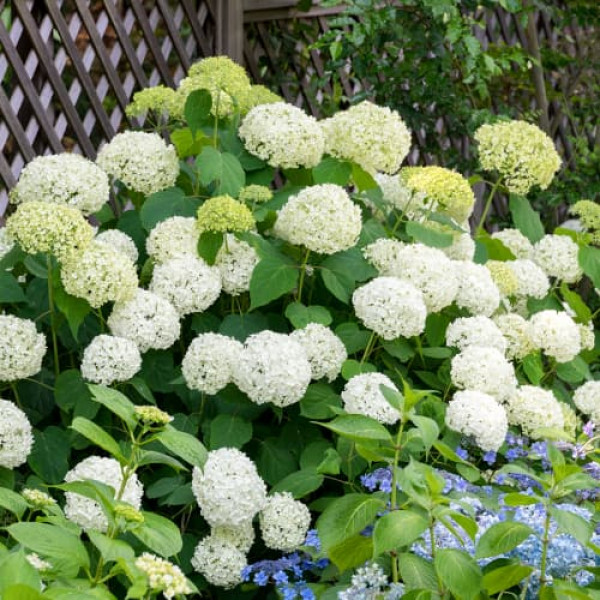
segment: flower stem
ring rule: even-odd
[[[302,263],[300,269],[300,275],[297,293],[297,302],[301,303],[301,298],[304,281],[305,278],[306,268],[310,254],[310,249],[307,249]]]
[[[546,509],[546,514],[544,526],[544,531],[542,541],[542,551],[540,567],[540,594],[547,586],[548,580],[546,574],[547,558],[549,542],[549,531],[551,519],[550,514],[547,506]]]
[[[482,231],[493,199],[496,193],[502,182],[502,178],[499,178],[494,184],[486,201],[486,203],[476,230],[478,233]]]
[[[20,397],[18,391],[17,384],[14,382],[12,382],[11,385],[12,390],[14,395],[15,401],[18,407],[22,409],[22,406],[20,401]]]
[[[373,331],[369,339],[366,347],[360,362],[361,366],[368,359],[370,355],[373,350],[377,338],[377,334]]]
[[[57,336],[56,333],[56,325],[53,290],[52,269],[51,257],[48,254],[47,258],[48,282],[48,297],[49,311],[51,323],[51,333],[53,345],[54,367],[55,377],[58,378],[60,371]]]
[[[397,475],[398,465],[401,449],[401,439],[405,422],[403,417],[396,437],[394,460],[392,467],[391,498],[390,496],[390,510],[393,511],[398,509],[397,496]],[[399,579],[397,555],[395,553],[391,555],[392,577],[393,583],[398,583]]]

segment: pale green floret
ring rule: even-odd
[[[273,197],[273,192],[268,187],[260,185],[250,185],[242,188],[237,199],[241,202],[252,204],[257,203],[262,203],[270,201]]]
[[[513,193],[525,195],[537,184],[542,190],[548,187],[562,162],[551,139],[538,127],[524,121],[514,120],[483,125],[475,133],[475,138],[479,145],[479,161],[484,170],[498,172],[508,190]]]
[[[206,231],[217,232],[243,232],[254,228],[255,224],[254,218],[248,208],[228,195],[223,195],[208,199],[198,210],[197,215],[197,227],[202,232]]]
[[[248,110],[256,106],[280,102],[284,101],[282,97],[268,89],[268,88],[262,85],[252,85],[250,89],[250,93],[247,100],[248,106]]]
[[[151,425],[163,427],[173,420],[173,417],[164,411],[155,406],[147,405],[149,406],[136,406],[135,411],[136,415],[141,422],[147,425]]]
[[[154,112],[160,115],[165,114],[173,114],[176,110],[177,96],[175,90],[165,86],[159,85],[136,92],[133,97],[133,101],[126,107],[126,116],[133,117],[141,116],[148,112]]]
[[[571,209],[571,213],[578,216],[583,226],[592,236],[592,243],[597,245],[600,244],[600,205],[590,200],[581,200],[574,204]]]
[[[117,503],[114,508],[115,517],[120,517],[129,522],[136,523],[143,523],[145,519],[143,513],[130,504],[123,502],[121,503]]]
[[[493,280],[503,297],[507,297],[515,295],[518,291],[519,287],[519,282],[517,277],[509,265],[501,261],[490,260],[485,263],[485,267],[489,270]]]
[[[21,494],[26,501],[30,504],[37,508],[44,508],[56,505],[56,500],[46,493],[40,490],[30,488],[26,488],[21,491]]]

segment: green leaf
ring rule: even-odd
[[[386,552],[394,551],[401,547],[410,545],[427,529],[429,524],[427,519],[420,514],[409,510],[395,510],[380,518],[376,524],[373,533],[374,552],[372,558],[375,559],[382,554]]]
[[[54,286],[54,300],[60,312],[64,315],[66,319],[74,339],[77,340],[79,328],[88,314],[93,310],[86,300],[72,296],[66,293],[59,279],[57,279]]]
[[[71,441],[68,434],[60,427],[51,426],[42,431],[34,431],[34,443],[32,451],[29,456],[27,462],[35,474],[47,484],[54,484],[62,481],[69,468],[69,458],[71,450]]]
[[[313,179],[315,184],[322,184],[329,183],[344,186],[348,184],[352,171],[352,167],[350,163],[331,157],[325,157],[313,170]]]
[[[360,249],[355,247],[349,249],[329,256],[321,263],[321,267],[328,270],[337,275],[343,276],[354,281],[364,282],[378,275],[377,271],[364,257]]]
[[[433,419],[424,416],[412,415],[411,420],[418,428],[424,443],[426,450],[429,450],[438,437],[440,432],[438,425]]]
[[[196,131],[195,135],[193,135],[191,129],[186,127],[182,127],[170,132],[170,139],[176,149],[179,158],[184,159],[189,157],[198,155],[202,150],[203,147],[212,144],[212,139],[208,137],[201,131]]]
[[[294,290],[297,284],[299,276],[298,268],[292,260],[284,255],[277,253],[262,258],[259,263],[255,266],[250,283],[251,310],[268,304],[272,301]]]
[[[185,119],[192,133],[193,134],[203,126],[207,124],[211,119],[212,98],[210,92],[204,89],[200,89],[193,91],[187,96],[184,109],[184,113]]]
[[[359,442],[370,441],[379,441],[391,443],[392,439],[390,433],[384,426],[374,419],[363,415],[353,414],[341,415],[337,417],[332,421],[328,423],[318,423],[321,425],[350,440]]]
[[[367,172],[358,165],[356,163],[352,163],[352,178],[359,191],[364,191],[378,187],[377,183],[373,177]]]
[[[356,360],[352,359],[348,359],[343,363],[341,372],[344,379],[349,380],[355,376],[363,373],[367,373],[378,372],[377,367],[371,363],[364,362],[360,362]]]
[[[580,516],[571,512],[559,509],[551,505],[549,509],[550,514],[557,524],[558,528],[561,532],[572,536],[583,545],[587,545],[594,530],[594,524]]]
[[[325,419],[333,417],[336,414],[335,409],[340,409],[342,405],[341,397],[333,390],[331,386],[324,383],[315,383],[309,385],[305,394],[300,402],[300,414],[309,419]]]
[[[119,445],[113,437],[102,428],[89,420],[82,417],[76,417],[73,421],[70,427],[85,437],[93,443],[106,451],[123,464],[127,461],[121,451]]]
[[[125,395],[118,391],[105,386],[93,384],[88,384],[88,387],[92,394],[94,401],[100,403],[126,423],[132,431],[137,425],[137,420],[135,412],[135,406]]]
[[[530,383],[534,385],[539,385],[545,375],[543,362],[540,353],[536,352],[537,353],[530,354],[524,357],[522,361],[523,369]]]
[[[2,600],[43,600],[44,598],[40,592],[30,586],[22,584],[15,584],[5,589],[2,595]]]
[[[153,194],[148,197],[140,209],[140,216],[141,222],[145,230],[149,232],[160,222],[172,216],[195,217],[200,203],[199,199],[187,198],[183,190],[177,187],[172,187],[167,189]]]
[[[285,315],[296,329],[301,329],[310,323],[317,323],[326,326],[330,325],[333,319],[329,310],[322,306],[306,306],[299,302],[292,302],[286,308]]]
[[[89,568],[89,558],[84,545],[78,537],[69,531],[60,527],[43,523],[21,522],[10,525],[6,528],[9,533],[18,543],[48,559],[52,562],[54,568],[64,576],[69,578],[76,577],[81,568]]]
[[[325,286],[331,294],[343,303],[348,304],[355,288],[355,280],[347,275],[333,272],[326,268],[320,268],[320,275]]]
[[[210,449],[213,450],[224,447],[242,448],[252,437],[252,423],[241,417],[230,414],[221,414],[214,418],[210,424]]]
[[[47,255],[41,254],[33,256],[29,254],[24,260],[24,265],[29,272],[35,276],[39,278],[44,280],[48,279],[48,269],[45,257]]]
[[[600,249],[589,246],[583,246],[579,248],[578,261],[585,274],[591,279],[595,288],[600,288]]]
[[[0,561],[0,594],[4,600],[7,589],[14,586],[21,585],[38,590],[41,589],[41,579],[39,573],[29,562],[25,557],[24,549],[20,549],[15,552],[11,552],[4,555]]]
[[[482,575],[481,571],[479,567],[472,557],[461,551],[453,549],[438,549],[434,562],[434,567],[445,587],[458,598],[468,600],[474,599],[478,597],[481,589]]]
[[[21,495],[9,489],[0,486],[0,507],[8,511],[20,519],[29,506]]]
[[[243,343],[250,335],[260,332],[265,329],[269,329],[269,321],[263,314],[257,313],[252,313],[248,314],[231,314],[226,316],[223,320],[218,329],[219,333],[232,337]]]
[[[317,473],[322,474],[338,475],[340,473],[341,463],[341,458],[338,452],[334,448],[330,447],[325,452],[325,454],[322,460],[317,467]]]
[[[327,554],[340,571],[344,571],[355,568],[364,563],[371,557],[373,550],[373,544],[371,538],[358,534],[346,539],[330,548]]]
[[[585,302],[577,292],[570,290],[567,284],[563,282],[560,287],[561,294],[569,306],[575,313],[580,323],[587,323],[592,320],[592,312]]]
[[[128,544],[122,541],[113,539],[93,529],[86,532],[90,540],[96,547],[100,551],[101,555],[105,562],[116,562],[120,559],[127,561],[132,561],[135,557],[135,552]]]
[[[493,595],[517,585],[530,575],[533,570],[533,567],[515,564],[511,565],[505,565],[495,569],[484,574],[482,582],[484,588],[489,595]]]
[[[16,278],[11,274],[7,272],[0,272],[0,303],[16,303],[25,302],[26,298],[24,293]]]
[[[198,254],[207,264],[211,265],[215,264],[216,257],[223,243],[223,232],[218,232],[205,231],[200,234],[197,247]]]
[[[433,229],[416,221],[409,221],[406,225],[406,231],[416,242],[420,242],[430,247],[441,248],[448,247],[452,245],[454,238],[452,234]]]
[[[523,523],[511,521],[497,523],[493,525],[483,533],[477,544],[475,556],[478,559],[496,556],[506,553],[515,548],[530,536],[535,533],[533,529]]]
[[[408,590],[415,589],[422,589],[437,590],[438,586],[437,578],[432,564],[419,556],[411,553],[401,553],[398,559],[399,570],[403,581]]]
[[[339,325],[335,330],[335,334],[341,339],[345,346],[348,353],[353,354],[361,350],[365,349],[371,336],[371,332],[359,328],[358,324],[351,322],[347,322]]]
[[[221,195],[226,194],[236,198],[240,190],[245,184],[245,172],[237,157],[229,153],[222,153],[212,147],[205,147],[196,160],[196,164],[199,172],[199,180],[203,186],[207,186],[212,183],[215,183],[215,195]]]
[[[83,416],[87,418],[93,419],[98,411],[99,407],[96,403],[92,402],[92,396],[78,369],[69,369],[60,373],[55,382],[54,389],[54,397],[57,404],[61,410],[69,412],[74,411],[76,416]]]
[[[409,361],[415,354],[414,350],[409,342],[404,338],[398,338],[392,341],[383,341],[382,346],[386,352],[403,363]]]
[[[302,469],[288,475],[274,485],[271,489],[271,493],[287,491],[291,493],[296,500],[304,497],[316,490],[321,486],[324,480],[323,474],[317,472],[314,467]]]
[[[185,466],[178,460],[170,455],[152,450],[141,450],[139,453],[139,458],[138,462],[139,466],[158,464],[169,466],[177,471],[187,470]]]
[[[154,513],[142,511],[144,518],[144,522],[130,532],[151,550],[162,557],[167,558],[180,552],[182,548],[183,544],[180,532],[176,524],[164,517]]]
[[[544,228],[539,215],[531,206],[526,197],[510,194],[509,207],[515,226],[524,236],[528,238],[531,243],[536,243],[544,237]]]
[[[509,493],[504,496],[504,503],[509,506],[530,505],[537,504],[540,500],[534,496],[529,496],[524,494],[514,493]]]
[[[578,356],[574,359],[565,363],[559,363],[556,368],[556,373],[559,378],[567,383],[578,384],[587,380],[591,380],[592,376],[587,362],[582,357]]]
[[[187,433],[179,431],[169,426],[166,429],[157,434],[156,439],[168,449],[173,454],[181,458],[190,464],[202,468],[206,461],[208,452],[201,442],[193,436]]]

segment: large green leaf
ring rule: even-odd
[[[272,301],[294,290],[297,284],[299,277],[299,272],[298,268],[292,259],[280,253],[272,253],[267,256],[263,257],[253,270],[250,286],[251,310],[268,304]]]
[[[210,428],[210,449],[213,450],[223,447],[229,447],[240,448],[252,438],[252,423],[239,416],[228,414],[220,414],[211,421]]]
[[[90,419],[94,418],[100,408],[97,403],[92,401],[92,396],[86,384],[83,379],[79,370],[75,369],[69,369],[61,372],[55,382],[54,391],[54,396],[56,403],[62,411],[74,412],[75,416],[83,416]]]
[[[600,288],[600,249],[589,246],[581,246],[578,255],[579,266],[580,265],[584,272],[592,281],[595,288]]]
[[[94,400],[104,406],[122,420],[133,430],[137,424],[137,419],[135,415],[135,406],[125,395],[118,391],[101,385],[89,384],[88,387],[92,394]]]
[[[181,458],[193,466],[202,467],[206,461],[208,452],[201,442],[195,437],[187,433],[169,427],[157,435],[156,439],[168,449],[173,454]]]
[[[528,238],[531,243],[535,243],[542,239],[544,235],[544,228],[539,215],[531,206],[526,197],[510,194],[509,207],[515,226],[524,236]]]
[[[149,231],[155,227],[158,223],[170,217],[175,216],[194,217],[200,204],[199,199],[188,198],[183,190],[177,187],[172,187],[167,189],[153,194],[148,197],[141,208],[140,213],[141,222],[145,230]]]
[[[363,415],[353,414],[337,416],[333,421],[319,424],[350,440],[359,442],[372,441],[378,441],[391,442],[391,436],[388,430],[380,423],[374,419]]]
[[[332,561],[340,571],[344,571],[355,568],[369,560],[373,552],[373,543],[370,537],[357,534],[346,539],[332,547],[328,551],[328,555]]]
[[[187,97],[184,108],[184,113],[185,119],[193,135],[194,133],[211,120],[212,97],[209,91],[204,89],[193,90]]]
[[[309,385],[305,394],[300,403],[300,407],[301,415],[309,419],[326,419],[335,416],[335,409],[341,408],[342,404],[341,397],[333,390],[331,386],[324,383],[315,383]]]
[[[183,544],[180,532],[176,524],[170,520],[160,515],[149,512],[143,512],[144,522],[130,532],[151,550],[162,557],[167,558],[176,554],[181,550]]]
[[[407,546],[413,542],[427,529],[429,524],[427,519],[422,515],[416,512],[409,510],[395,510],[380,518],[376,523],[373,534],[373,541],[374,545],[373,558],[374,559],[386,552],[394,551],[403,546]]]
[[[431,247],[440,248],[448,247],[452,245],[454,238],[452,234],[437,230],[415,221],[409,221],[406,225],[406,231],[415,241]]]
[[[23,549],[17,551],[5,554],[0,561],[0,596],[4,599],[4,593],[9,587],[21,584],[29,587],[35,590],[41,590],[41,579],[39,573],[29,562],[25,557]]]
[[[434,567],[444,586],[458,598],[466,600],[474,599],[478,597],[481,589],[482,575],[481,570],[473,558],[466,553],[462,551],[454,549],[439,549],[434,560]]]
[[[330,325],[333,319],[329,310],[322,306],[306,306],[299,302],[292,302],[286,308],[285,315],[296,329],[301,329],[310,323],[317,323],[326,326]]]
[[[403,553],[398,557],[399,570],[403,581],[408,589],[426,589],[437,590],[438,586],[437,578],[432,564],[421,557],[411,553]]]
[[[54,300],[59,310],[65,317],[74,340],[78,340],[78,331],[85,318],[92,310],[91,306],[86,300],[72,296],[65,291],[60,281],[60,279],[56,278],[54,288]]]
[[[16,278],[11,274],[7,272],[0,272],[0,303],[16,303],[25,302],[26,298],[24,293]]]
[[[199,174],[199,181],[205,186],[215,183],[215,191],[217,195],[226,194],[233,197],[237,197],[241,188],[245,185],[245,173],[238,159],[233,155],[226,152],[224,154],[212,147],[205,147],[197,158],[196,163]]]
[[[515,564],[504,565],[484,574],[482,582],[484,588],[489,595],[496,594],[501,591],[506,590],[518,584],[531,574],[533,567]]]
[[[315,184],[321,184],[330,183],[345,186],[348,182],[352,173],[352,167],[350,163],[329,156],[323,159],[317,166],[313,168],[313,178]]]
[[[88,530],[87,534],[90,540],[100,552],[105,562],[113,562],[122,559],[132,561],[135,556],[134,550],[126,543],[120,540],[113,539],[95,530]]]
[[[291,493],[295,499],[299,499],[311,493],[320,487],[324,480],[323,474],[317,472],[315,468],[305,468],[288,475],[274,485],[271,490],[271,493],[287,491]]]
[[[61,428],[55,426],[51,426],[42,431],[35,431],[34,436],[35,442],[31,453],[28,458],[28,463],[31,468],[38,477],[48,484],[53,484],[61,482],[69,468],[69,458],[71,450],[71,441],[68,434]]]
[[[120,462],[125,463],[126,461],[116,440],[106,431],[101,427],[90,421],[82,417],[76,417],[73,421],[71,427],[90,441],[110,454]]]
[[[18,518],[20,519],[29,506],[21,495],[7,488],[0,487],[0,507],[10,512]]]
[[[587,545],[594,530],[594,524],[580,516],[571,512],[559,509],[553,506],[549,508],[550,514],[557,524],[559,531],[572,536],[583,545]]]
[[[523,523],[512,521],[505,521],[493,525],[483,533],[477,544],[475,558],[486,558],[501,555],[513,549],[535,532],[528,526]]]

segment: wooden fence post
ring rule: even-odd
[[[217,53],[226,55],[240,64],[243,64],[244,60],[243,48],[244,46],[244,11],[243,0],[217,0],[217,24],[216,49]]]

